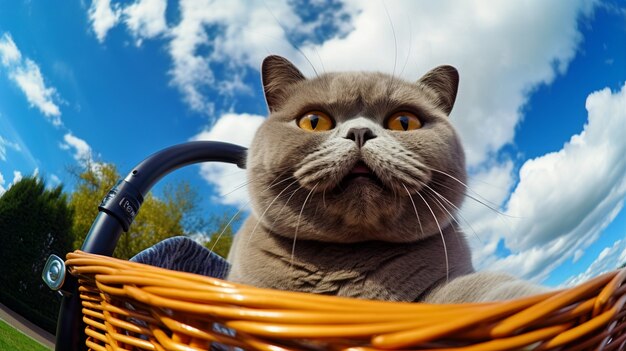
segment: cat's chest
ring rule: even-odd
[[[284,265],[286,269],[283,281],[277,284],[290,290],[303,291],[323,294],[389,300],[412,300],[422,287],[410,282],[412,276],[428,269],[425,262],[413,262],[412,267],[407,267],[407,250],[400,248],[394,250],[375,248],[375,243],[335,246],[312,242],[302,242],[294,256],[282,257],[280,265]],[[406,290],[407,284],[412,287]]]
[[[236,281],[262,287],[323,294],[373,299],[403,301],[414,301],[435,285],[447,279],[442,248],[438,241],[430,238],[417,243],[397,244],[378,242],[371,242],[351,244],[333,244],[310,241],[297,241],[294,249],[293,240],[262,231],[255,233],[251,240],[247,242],[243,236],[238,244],[235,266],[230,278]],[[451,277],[467,273],[469,256],[464,247],[449,249],[451,268],[450,273]]]

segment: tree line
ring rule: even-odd
[[[52,253],[64,258],[67,253],[80,248],[98,212],[97,205],[121,177],[117,169],[113,164],[99,163],[90,165],[84,169],[70,171],[76,179],[75,190],[70,193],[63,192],[63,185],[48,188],[43,179],[37,176],[25,177],[16,183],[0,196],[0,256],[3,262],[0,266],[0,302],[49,332],[55,333],[57,315],[61,300],[59,294],[51,291],[42,281],[41,272],[46,259]],[[224,232],[213,250],[224,257],[230,248],[233,232],[232,226],[226,226],[231,215],[206,217],[200,211],[200,196],[186,181],[166,185],[159,197],[148,194],[130,230],[122,234],[114,253],[114,257],[129,259],[140,251],[172,236],[186,235],[204,238],[205,247],[213,246],[211,239]]]

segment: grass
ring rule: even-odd
[[[9,325],[4,322],[5,321],[0,320],[0,350],[25,351],[49,351],[48,349],[34,340],[23,334]]]

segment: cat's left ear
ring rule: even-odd
[[[261,70],[262,80],[266,102],[271,113],[280,108],[288,93],[288,86],[306,79],[302,73],[289,61],[281,56],[272,55],[265,58],[262,64]]]
[[[436,92],[438,98],[437,105],[440,108],[448,115],[450,114],[455,102],[458,89],[459,79],[458,71],[454,67],[447,65],[443,65],[433,69],[420,78],[417,83],[422,84],[432,89]]]

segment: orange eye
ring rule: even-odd
[[[329,116],[322,112],[318,111],[314,111],[305,114],[299,119],[297,123],[300,128],[305,130],[314,132],[327,131],[333,128],[333,120]]]
[[[402,131],[408,131],[418,129],[422,127],[422,124],[416,115],[412,113],[408,112],[397,112],[392,115],[386,122],[386,127],[391,130]]]

